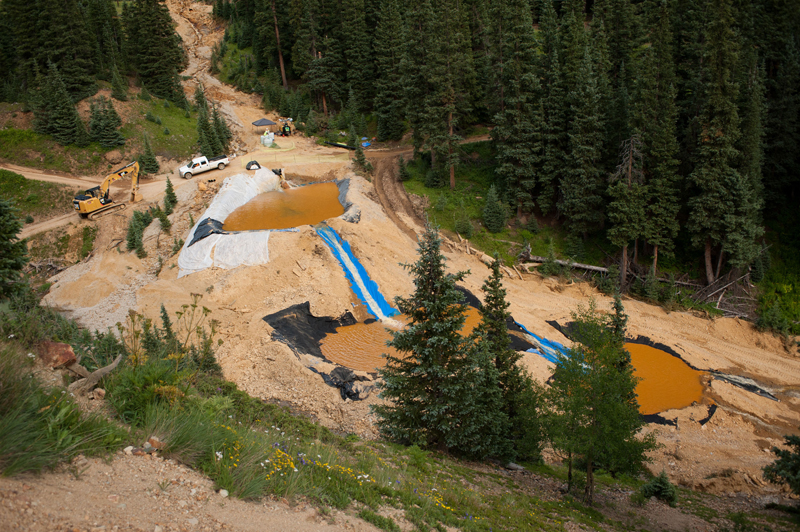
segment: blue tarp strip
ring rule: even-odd
[[[350,246],[331,227],[323,226],[315,229],[317,233],[323,239],[339,262],[355,294],[367,307],[370,313],[378,319],[394,316],[399,314],[398,310],[390,306],[381,293],[376,282],[371,279],[362,265],[352,253]],[[354,267],[355,271],[351,271],[348,261]],[[342,257],[340,250],[344,251],[347,257]],[[368,293],[364,294],[364,288]],[[358,276],[358,281],[354,276]]]
[[[561,344],[538,336],[528,330],[525,326],[520,323],[515,321],[516,324],[523,329],[533,343],[540,347],[537,349],[531,349],[526,352],[538,354],[552,363],[558,364],[560,358],[568,356],[568,349]]]

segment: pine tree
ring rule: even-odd
[[[74,145],[80,147],[84,147],[88,146],[91,140],[84,124],[78,113],[76,111],[75,116],[75,136]]]
[[[40,120],[40,130],[49,134],[60,144],[66,146],[74,143],[78,140],[79,134],[76,126],[80,118],[55,64],[51,62],[48,65],[48,76],[46,82],[46,88],[43,92],[44,105],[43,116]]]
[[[698,163],[689,178],[698,191],[689,201],[690,212],[689,225],[694,245],[704,248],[707,283],[712,283],[720,274],[723,253],[730,253],[732,261],[737,265],[749,265],[757,251],[754,240],[761,232],[757,222],[757,201],[747,179],[738,172],[735,164],[739,155],[735,146],[740,134],[737,104],[739,88],[733,76],[738,60],[738,52],[734,29],[731,0],[709,0],[713,16],[706,30],[706,40],[704,46],[705,74],[708,84],[707,95],[700,118],[701,130],[699,141]],[[719,254],[716,271],[712,262],[712,249],[719,246]]]
[[[139,159],[140,166],[143,174],[157,174],[160,170],[159,164],[153,152],[148,136],[144,134],[144,150]]]
[[[406,115],[412,130],[412,140],[415,157],[425,149],[428,139],[433,134],[433,126],[426,103],[436,89],[431,75],[435,53],[434,46],[434,13],[430,0],[424,0],[411,4],[406,15],[407,32],[404,38],[406,45],[401,62],[401,69],[403,76],[404,95],[406,103]]]
[[[681,203],[679,195],[681,177],[678,171],[678,141],[676,135],[676,126],[678,111],[675,100],[677,87],[672,50],[672,37],[668,7],[666,3],[654,1],[646,6],[649,10],[650,46],[644,53],[639,70],[636,89],[636,102],[633,107],[632,118],[633,128],[642,141],[643,169],[649,193],[644,234],[649,244],[654,246],[653,268],[657,271],[659,251],[671,255],[679,228],[678,215]]]
[[[786,450],[776,447],[772,447],[771,451],[777,456],[776,460],[763,468],[765,478],[772,483],[781,484],[787,484],[791,490],[795,495],[800,495],[800,437],[793,435],[788,435],[784,437]]]
[[[364,9],[364,0],[345,0],[342,4],[342,33],[347,37],[343,40],[345,45],[344,54],[347,67],[347,83],[353,91],[359,112],[368,110],[369,103],[373,101],[375,92],[374,83],[375,76],[372,49],[370,45],[370,36],[367,30]]]
[[[19,217],[19,212],[12,202],[0,198],[0,298],[8,297],[16,291],[20,285],[22,270],[28,261],[26,240],[19,240],[18,235],[22,228],[22,223]]]
[[[463,296],[456,288],[456,283],[462,280],[467,272],[446,273],[444,257],[441,252],[441,240],[436,229],[429,225],[419,244],[419,260],[413,265],[407,266],[414,278],[415,290],[409,298],[397,297],[395,302],[399,310],[409,318],[408,326],[402,330],[392,332],[393,339],[389,342],[402,356],[387,356],[387,365],[380,370],[380,396],[387,402],[372,407],[378,418],[378,426],[383,436],[404,443],[436,448],[440,450],[460,449],[471,454],[470,448],[482,426],[493,423],[477,405],[492,402],[483,397],[477,381],[491,381],[491,377],[479,369],[485,366],[466,355],[468,341],[459,334],[464,324],[466,307],[463,302]]]
[[[541,123],[533,125],[540,130],[544,145],[538,177],[539,190],[537,195],[536,202],[542,213],[546,215],[555,207],[558,188],[564,177],[568,150],[567,121],[567,102],[560,58],[561,45],[556,14],[552,0],[544,0],[540,24],[542,51],[538,71],[541,79],[542,93],[540,109]]]
[[[586,465],[586,483],[584,501],[590,504],[593,500],[595,467],[599,466],[613,472],[634,472],[647,460],[645,453],[655,447],[655,440],[652,434],[640,440],[637,435],[644,423],[640,415],[635,393],[636,381],[626,352],[619,342],[619,331],[605,318],[597,312],[592,301],[588,308],[580,308],[573,315],[573,337],[576,343],[567,356],[561,358],[554,371],[549,397],[553,413],[552,429],[553,447],[567,457],[570,488],[572,483],[572,466],[575,459],[580,456]]]
[[[560,203],[560,211],[565,215],[567,227],[572,234],[585,236],[599,227],[603,220],[603,212],[601,154],[602,139],[604,128],[599,107],[599,96],[589,48],[586,46],[580,69],[576,78],[577,87],[571,108],[573,119],[569,133],[570,145],[570,154],[567,168],[561,183],[562,199]]]
[[[525,413],[525,397],[527,389],[532,386],[530,379],[518,364],[522,356],[512,347],[507,324],[512,319],[508,310],[509,304],[506,300],[506,292],[502,284],[499,256],[495,254],[490,276],[483,284],[484,302],[480,309],[481,322],[474,332],[475,343],[480,344],[494,355],[494,364],[498,373],[498,383],[502,396],[502,410],[508,420],[509,424],[503,431],[506,437],[518,443],[524,435],[521,430]]]
[[[127,84],[120,74],[115,62],[112,67],[112,90],[111,97],[120,101],[128,101]]]
[[[104,147],[112,147],[124,144],[125,139],[117,128],[121,125],[121,119],[109,100],[101,96],[90,104],[91,113],[89,125],[91,141],[97,142]]]
[[[173,186],[168,176],[166,180],[165,196],[164,201],[164,212],[168,215],[172,214],[173,211],[178,202]]]
[[[404,105],[402,75],[400,68],[404,47],[402,19],[398,0],[389,0],[381,5],[379,22],[376,32],[376,39],[380,44],[376,49],[377,77],[375,81],[376,91],[374,106],[377,117],[377,137],[379,141],[394,140],[400,140],[404,130]]]
[[[646,223],[645,209],[648,196],[647,185],[643,182],[642,161],[642,148],[641,139],[635,134],[621,146],[621,160],[616,172],[612,176],[612,183],[609,188],[608,193],[611,198],[607,211],[609,219],[613,225],[608,232],[608,237],[614,245],[622,248],[622,259],[620,271],[620,287],[624,292],[628,271],[628,243],[642,236]]]
[[[503,205],[501,204],[495,187],[492,185],[489,190],[486,199],[483,211],[483,218],[484,224],[489,232],[494,233],[500,233],[504,228],[506,223],[505,210]]]
[[[220,154],[223,154],[227,152],[231,140],[233,136],[225,121],[219,112],[216,105],[213,108],[212,118],[213,128],[221,145],[221,150]]]
[[[526,0],[516,0],[498,3],[495,23],[504,29],[502,42],[497,53],[503,60],[499,83],[499,91],[502,96],[499,112],[495,116],[496,127],[491,131],[497,152],[496,159],[498,164],[495,172],[516,207],[516,214],[520,219],[524,212],[530,212],[533,207],[533,193],[536,182],[535,170],[543,152],[541,130],[535,126],[541,122],[538,99],[540,88],[534,71],[536,54],[530,6]]]

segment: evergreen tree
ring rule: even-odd
[[[111,97],[120,101],[127,101],[128,97],[127,90],[127,84],[120,74],[116,64],[113,64],[112,69],[112,90]]]
[[[738,265],[750,264],[757,251],[754,240],[761,232],[757,224],[758,203],[750,184],[735,167],[738,154],[736,143],[740,134],[737,104],[739,88],[733,76],[738,60],[738,49],[734,31],[731,0],[709,0],[713,16],[707,27],[704,48],[705,78],[707,82],[707,95],[700,118],[701,130],[699,144],[698,163],[689,178],[698,191],[689,201],[690,212],[689,225],[694,245],[704,248],[707,283],[712,283],[720,274],[723,252],[731,253],[733,262]],[[719,248],[716,272],[712,262],[712,251],[715,246]]]
[[[414,277],[415,291],[409,298],[396,298],[395,302],[399,310],[409,318],[408,326],[402,330],[392,332],[393,339],[389,342],[402,356],[387,356],[387,365],[379,371],[381,377],[380,396],[387,402],[372,407],[378,418],[378,427],[384,436],[404,443],[436,448],[442,451],[452,450],[474,456],[496,455],[495,449],[487,449],[480,439],[482,435],[498,434],[496,427],[502,412],[491,405],[499,405],[499,388],[496,383],[496,370],[490,353],[485,350],[468,350],[469,341],[458,334],[464,325],[466,308],[463,302],[463,296],[456,288],[456,283],[464,278],[467,272],[445,273],[445,259],[441,252],[441,240],[436,229],[429,225],[419,244],[420,257],[416,263],[407,267]],[[493,437],[486,440],[496,441]]]
[[[15,292],[20,285],[22,270],[29,260],[27,254],[27,244],[25,240],[19,240],[18,235],[23,225],[19,217],[19,212],[12,202],[0,198],[0,299],[7,297]]]
[[[66,146],[74,143],[79,140],[80,135],[77,126],[80,117],[68,93],[65,85],[55,64],[51,62],[48,65],[48,75],[41,95],[40,106],[34,113],[38,113],[37,120],[37,129],[41,132],[49,134],[60,144]]]
[[[183,50],[180,37],[175,31],[172,19],[166,6],[158,0],[135,0],[131,5],[127,17],[124,17],[130,63],[135,66],[144,85],[154,95],[182,105],[186,99],[176,74],[187,66],[187,59]]]
[[[389,0],[381,5],[379,21],[375,36],[380,44],[376,49],[377,77],[375,81],[376,89],[376,94],[374,106],[377,117],[377,137],[379,141],[398,140],[402,137],[404,129],[404,105],[402,75],[400,67],[404,48],[403,29],[402,19],[398,0]]]
[[[168,176],[166,180],[165,196],[164,201],[164,212],[168,215],[172,214],[173,211],[178,202],[173,186]]]
[[[375,94],[374,82],[375,76],[373,55],[365,19],[364,0],[345,0],[342,4],[342,33],[345,37],[343,41],[344,47],[344,56],[347,67],[347,82],[355,96],[359,111],[366,111]]]
[[[145,133],[144,138],[144,149],[143,153],[139,158],[140,167],[143,174],[157,174],[160,170],[159,164],[153,152],[148,136]]]
[[[633,128],[642,141],[643,168],[649,194],[644,235],[649,243],[654,246],[653,268],[657,270],[659,250],[671,256],[679,227],[678,214],[681,203],[679,195],[681,177],[678,171],[678,141],[676,135],[676,125],[678,110],[675,102],[677,85],[672,54],[672,36],[667,3],[654,1],[649,7],[650,46],[644,53],[639,70],[636,89],[636,101],[632,115]]]
[[[570,155],[568,165],[561,183],[562,199],[560,203],[560,211],[565,215],[567,227],[572,234],[585,236],[599,227],[603,220],[603,214],[601,155],[602,138],[604,128],[599,107],[599,95],[588,46],[586,47],[580,70],[576,78],[577,87],[571,110],[574,117],[569,133],[570,145]]]
[[[533,193],[536,182],[534,170],[543,152],[541,132],[535,125],[541,122],[538,99],[540,88],[535,73],[535,40],[531,18],[531,10],[527,0],[509,0],[498,3],[495,23],[504,29],[498,52],[503,62],[499,77],[499,87],[502,98],[499,111],[495,116],[496,127],[492,131],[492,137],[495,142],[497,166],[496,173],[516,208],[516,217],[521,218],[524,212],[530,212],[533,207]]]
[[[800,437],[793,435],[787,435],[785,438],[785,446],[789,449],[782,449],[774,446],[771,450],[777,457],[775,461],[763,468],[765,478],[769,481],[778,484],[787,484],[794,494],[800,495]]]
[[[504,228],[506,223],[505,210],[504,206],[501,204],[495,187],[492,185],[489,190],[486,199],[483,211],[483,218],[484,224],[489,232],[494,233],[501,232]]]
[[[519,444],[524,435],[522,430],[526,413],[526,392],[532,385],[531,380],[518,364],[521,357],[520,353],[513,349],[508,331],[507,323],[512,319],[508,310],[509,304],[506,300],[506,292],[502,284],[499,256],[495,254],[490,276],[483,284],[484,302],[480,309],[481,322],[474,332],[475,344],[480,344],[494,355],[494,364],[498,373],[497,381],[502,395],[502,410],[509,423],[503,430],[505,437]]]
[[[555,207],[558,189],[564,177],[568,151],[567,120],[567,101],[560,58],[561,52],[561,45],[556,14],[552,0],[543,0],[543,10],[540,21],[542,52],[540,56],[539,74],[542,80],[542,97],[540,109],[542,134],[544,143],[544,151],[538,176],[539,192],[537,196],[537,203],[542,213],[546,215]]]
[[[84,124],[78,113],[76,111],[75,116],[75,137],[74,144],[79,147],[84,147],[88,146],[91,140]]]
[[[112,147],[124,144],[125,139],[117,128],[121,125],[121,119],[111,103],[111,101],[101,96],[91,103],[90,107],[91,111],[89,126],[91,140],[98,143],[104,147]]]
[[[213,108],[212,118],[213,128],[220,143],[221,147],[220,155],[228,152],[229,143],[233,136],[225,121],[219,113],[216,104]]]
[[[566,455],[569,468],[569,483],[572,484],[572,466],[576,457],[581,457],[586,465],[586,483],[584,500],[591,505],[594,491],[594,468],[600,466],[615,472],[635,472],[648,460],[645,453],[655,447],[655,440],[652,434],[640,439],[636,436],[644,424],[639,412],[635,391],[637,381],[625,350],[619,343],[619,331],[596,311],[593,300],[587,309],[581,308],[573,314],[573,338],[577,343],[555,368],[549,396],[553,412],[552,438],[554,448]]]
[[[613,225],[608,232],[608,237],[614,245],[622,248],[622,259],[620,271],[620,289],[624,291],[628,272],[628,243],[641,237],[646,226],[646,205],[648,196],[647,185],[643,183],[642,160],[642,148],[641,139],[635,135],[623,143],[621,151],[621,161],[615,173],[612,177],[612,183],[608,191],[611,201],[608,206],[608,217]]]
[[[427,102],[436,89],[431,74],[435,52],[434,47],[434,13],[430,0],[423,0],[411,5],[406,15],[407,32],[405,38],[406,45],[401,62],[401,67],[406,105],[406,115],[412,130],[412,139],[415,157],[424,150],[428,139],[433,134],[433,125],[428,110]]]

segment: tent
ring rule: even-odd
[[[267,127],[267,131],[269,131],[269,126],[276,125],[276,122],[270,120],[266,118],[263,118],[251,123],[255,126],[259,127],[263,126]]]

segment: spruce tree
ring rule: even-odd
[[[173,186],[168,176],[166,180],[165,194],[164,201],[164,212],[168,215],[172,214],[173,211],[178,202]]]
[[[407,266],[414,278],[415,289],[411,297],[394,299],[398,309],[410,319],[407,327],[399,331],[393,331],[389,344],[399,352],[401,356],[387,356],[387,365],[380,370],[380,396],[387,402],[372,407],[378,417],[377,426],[384,437],[410,445],[414,444],[444,451],[456,447],[463,441],[461,436],[475,434],[475,423],[486,423],[488,419],[471,410],[469,416],[464,416],[464,411],[479,401],[479,389],[471,387],[479,372],[466,369],[476,365],[466,355],[468,341],[459,334],[465,322],[465,307],[462,294],[456,289],[456,283],[462,280],[468,272],[446,273],[444,256],[441,251],[441,240],[436,229],[429,225],[419,243],[419,259],[415,264]]]
[[[74,144],[79,147],[84,147],[88,146],[91,140],[84,124],[78,113],[76,111],[75,116],[75,137]]]
[[[223,154],[227,152],[231,140],[233,136],[226,122],[220,114],[216,105],[213,106],[212,119],[213,127],[221,146],[221,150],[220,154]]]
[[[765,478],[769,481],[776,484],[787,484],[791,490],[796,495],[800,495],[800,437],[793,435],[786,435],[784,444],[786,448],[782,449],[777,447],[772,447],[771,452],[777,456],[775,461],[763,468]]]
[[[400,67],[404,49],[403,30],[403,24],[400,7],[398,0],[389,0],[381,5],[379,22],[376,31],[376,41],[380,43],[376,48],[376,54],[377,76],[375,81],[376,93],[374,106],[377,117],[377,137],[379,141],[398,140],[402,137],[404,129],[404,105],[402,75]]]
[[[757,218],[757,200],[748,180],[736,169],[736,161],[739,155],[735,145],[740,135],[737,103],[739,88],[733,76],[738,60],[738,50],[735,34],[731,0],[709,0],[712,17],[705,31],[704,56],[704,75],[707,82],[707,93],[700,119],[700,129],[698,162],[689,179],[698,191],[689,201],[689,227],[694,245],[703,248],[707,283],[711,283],[719,276],[723,253],[730,253],[735,265],[745,265],[752,261],[757,251],[754,240],[761,233]],[[712,250],[718,248],[717,270],[712,262]]]
[[[654,1],[647,4],[650,47],[644,51],[636,84],[636,99],[632,114],[632,127],[642,141],[643,169],[649,194],[644,235],[650,245],[654,246],[653,268],[657,271],[659,251],[671,255],[679,228],[678,215],[681,204],[679,193],[682,180],[678,170],[678,156],[679,146],[676,134],[678,111],[676,104],[677,83],[672,52],[672,37],[668,7],[666,3]]]
[[[589,48],[585,46],[583,60],[576,78],[577,85],[571,108],[573,119],[569,133],[570,147],[570,154],[566,171],[561,183],[562,198],[560,204],[560,210],[565,215],[567,227],[572,234],[585,236],[599,227],[603,220],[603,212],[601,150],[604,127],[599,106],[599,96]]]
[[[495,24],[503,27],[502,40],[498,52],[503,62],[499,83],[500,92],[503,96],[499,111],[495,116],[496,127],[491,131],[497,152],[496,156],[497,164],[496,173],[516,208],[516,214],[520,219],[524,212],[530,212],[533,207],[533,194],[536,182],[535,170],[542,156],[542,131],[535,125],[541,122],[538,97],[540,89],[534,70],[536,57],[535,40],[531,18],[531,10],[527,0],[515,0],[498,3]]]
[[[112,88],[111,97],[120,101],[127,101],[128,97],[127,90],[127,83],[120,74],[115,62],[112,67]]]
[[[493,184],[489,190],[486,199],[483,211],[483,218],[484,224],[489,232],[494,233],[500,233],[504,228],[506,223],[505,210],[499,199],[495,186]]]
[[[18,235],[23,225],[19,217],[19,211],[12,202],[0,198],[0,300],[16,292],[20,286],[22,270],[29,260],[27,254],[27,244],[25,240],[19,240]]]
[[[517,443],[524,435],[521,430],[524,423],[526,391],[532,385],[523,368],[518,365],[521,355],[512,347],[507,325],[512,318],[508,310],[509,304],[506,300],[506,292],[502,284],[502,275],[498,255],[494,254],[494,260],[490,266],[491,274],[483,284],[484,302],[480,309],[481,321],[473,334],[476,344],[482,344],[494,357],[494,364],[498,373],[498,383],[502,396],[502,410],[509,424],[503,431],[505,437]]]
[[[374,67],[374,61],[370,39],[366,24],[364,8],[364,0],[345,0],[342,4],[342,32],[344,36],[344,55],[347,67],[347,82],[354,93],[359,112],[366,111],[374,98],[375,91],[374,82],[375,78]]]
[[[637,134],[624,142],[621,148],[621,160],[616,172],[612,176],[612,183],[608,190],[611,201],[608,206],[608,216],[613,226],[608,230],[608,237],[614,245],[622,248],[622,258],[620,272],[620,287],[624,292],[628,271],[628,244],[632,241],[641,237],[646,226],[646,206],[648,195],[647,186],[644,182],[644,175],[642,169],[642,148],[641,139]]]
[[[42,95],[47,98],[44,119],[42,123],[42,130],[51,135],[60,144],[65,146],[76,143],[79,135],[76,125],[80,118],[55,64],[51,62],[48,65],[48,76],[46,81],[47,87]]]
[[[148,136],[145,133],[144,138],[144,149],[143,153],[139,158],[140,167],[143,174],[156,174],[160,171],[160,167],[152,149]]]
[[[540,109],[541,122],[533,124],[540,132],[544,145],[540,168],[538,172],[538,191],[536,202],[542,213],[546,215],[555,207],[558,189],[564,176],[568,150],[567,121],[567,100],[562,72],[561,55],[561,44],[558,29],[558,22],[552,0],[544,0],[540,23],[542,53],[539,56],[539,65],[538,70],[541,81],[542,93]]]

